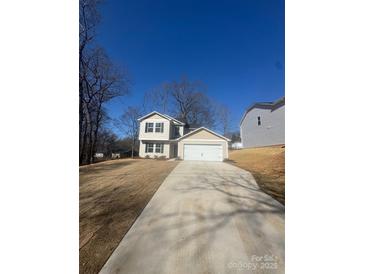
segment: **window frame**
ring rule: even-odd
[[[154,151],[155,153],[159,153],[162,154],[164,150],[164,148],[163,150],[164,144],[162,143],[156,143],[155,146],[155,150]],[[157,151],[158,148],[159,151]]]
[[[158,133],[163,133],[164,127],[164,123],[162,122],[156,122],[155,125],[155,132]]]
[[[152,122],[146,122],[145,131],[145,133],[153,133],[154,131],[154,123]],[[149,130],[152,129],[151,131]]]
[[[146,147],[145,152],[148,153],[153,153],[154,151],[154,144],[152,143],[146,143]],[[152,145],[152,151],[149,151],[149,150],[151,147]]]
[[[257,122],[258,126],[261,126],[261,116],[257,116]]]
[[[174,137],[180,137],[180,127],[175,125],[174,128]]]

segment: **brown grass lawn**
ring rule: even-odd
[[[252,173],[261,189],[283,204],[285,204],[285,149],[280,146],[270,146],[272,147],[250,148],[239,150],[233,150],[229,152],[229,158],[233,164],[246,170]]]
[[[124,159],[104,162],[88,166],[81,166],[79,171],[79,259],[80,273],[98,273],[104,264],[151,198],[166,177],[179,162],[173,161],[164,161],[140,159]]]

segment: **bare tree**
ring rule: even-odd
[[[121,70],[113,65],[105,53],[101,48],[94,48],[90,53],[82,80],[84,93],[82,98],[80,99],[83,105],[83,112],[86,118],[84,124],[80,153],[81,161],[85,160],[87,164],[93,162],[93,157],[95,153],[95,145],[97,141],[99,129],[103,121],[107,117],[104,108],[105,103],[114,98],[119,96],[123,96],[127,94],[129,89],[128,73]]]
[[[241,142],[240,132],[238,131],[236,131],[228,134],[230,135],[229,138],[230,138],[232,143],[237,142]]]
[[[184,122],[188,125],[194,127],[201,126],[214,127],[215,121],[215,110],[211,99],[206,94],[206,87],[200,81],[189,81],[185,76],[179,81],[175,81],[164,83],[159,87],[145,94],[145,102],[149,102],[152,106],[153,109],[169,113]]]
[[[221,128],[222,132],[225,137],[228,137],[229,134],[231,129],[231,122],[230,124],[231,119],[230,118],[231,114],[227,106],[221,104],[216,106],[216,110],[217,120],[221,126]]]
[[[127,95],[129,88],[129,78],[127,72],[116,67],[110,60],[102,48],[94,45],[95,28],[100,19],[97,7],[101,0],[80,0],[79,5],[79,22],[80,26],[79,31],[79,124],[79,163],[93,163],[99,131],[102,124],[107,118],[104,106],[106,102],[116,97]]]
[[[160,85],[162,86],[158,87],[146,92],[143,99],[143,111],[146,112],[150,112],[154,110],[159,111],[164,113],[168,112],[169,100],[169,96],[168,92],[164,89],[164,85]]]
[[[86,90],[85,81],[87,77],[87,67],[90,60],[86,53],[93,43],[95,35],[95,29],[100,19],[99,13],[97,9],[97,5],[102,1],[99,0],[79,0],[79,132],[80,154],[80,163],[82,158],[81,149],[83,137],[84,123],[87,118],[85,112],[84,99]]]
[[[110,157],[112,153],[120,149],[119,144],[120,140],[114,132],[107,128],[101,128],[99,133],[99,137],[97,141],[96,146],[97,152],[100,152],[104,154],[106,158]]]
[[[119,118],[115,120],[115,125],[131,139],[131,155],[132,159],[134,156],[134,152],[138,138],[139,130],[139,123],[137,119],[142,116],[142,112],[140,108],[138,107],[133,107],[129,106],[123,113]]]
[[[83,51],[92,43],[95,37],[95,32],[97,24],[100,22],[100,15],[98,11],[98,5],[104,1],[101,0],[79,0],[79,58],[82,59],[83,55]]]

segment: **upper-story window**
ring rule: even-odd
[[[258,115],[257,120],[258,126],[262,125],[261,124],[261,117],[259,116]]]
[[[180,133],[179,128],[178,126],[174,126],[173,131],[173,137],[176,138],[176,137],[180,137]]]
[[[164,125],[164,123],[160,122],[158,123],[156,123],[155,126],[155,132],[163,133]]]
[[[145,130],[146,134],[148,132],[153,132],[153,125],[154,127],[153,123],[148,123],[148,121],[145,125]]]

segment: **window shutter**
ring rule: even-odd
[[[147,123],[145,123],[145,133],[147,133]]]
[[[147,153],[147,149],[148,145],[149,144],[145,143],[145,153]]]
[[[161,147],[161,153],[164,153],[164,144],[162,142]]]
[[[165,132],[164,131],[164,123],[161,123],[161,133]]]

